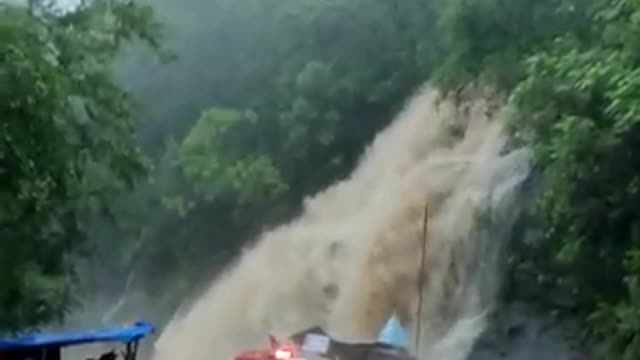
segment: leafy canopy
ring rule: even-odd
[[[0,201],[0,268],[2,286],[0,290],[0,331],[23,329],[61,318],[71,298],[71,274],[67,257],[80,247],[83,239],[82,215],[87,211],[100,209],[104,199],[114,192],[131,185],[145,170],[144,161],[133,140],[133,108],[129,95],[114,82],[110,73],[110,64],[121,45],[137,36],[156,46],[157,25],[152,21],[150,8],[126,1],[89,1],[70,12],[62,13],[37,2],[30,2],[29,7],[0,4],[0,85]]]

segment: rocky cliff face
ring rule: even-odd
[[[576,319],[568,318],[561,318],[551,313],[542,311],[534,303],[515,302],[506,305],[498,312],[491,327],[486,330],[475,346],[468,360],[590,360],[587,351],[578,345],[577,336],[579,329]]]
[[[476,343],[473,351],[468,360],[591,360],[588,350],[578,343],[579,328],[578,319],[555,314],[552,308],[571,308],[574,302],[564,294],[550,293],[536,285],[534,281],[526,277],[512,276],[508,285],[510,294],[508,301],[499,308],[491,322],[491,327],[487,329]],[[530,226],[534,221],[525,213],[520,220],[512,242],[516,249],[520,243],[537,243],[541,241],[538,231]],[[526,199],[531,205],[541,186],[539,174],[533,174],[529,180]],[[544,307],[539,304],[544,301],[546,305]]]

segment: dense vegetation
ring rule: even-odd
[[[603,345],[602,356],[613,359],[635,359],[640,357],[640,251],[640,187],[640,118],[638,98],[640,94],[640,61],[636,38],[640,31],[640,4],[634,1],[608,0],[546,2],[513,1],[507,6],[500,1],[452,1],[452,12],[445,19],[449,33],[443,70],[439,78],[443,84],[459,84],[465,81],[460,75],[481,79],[510,95],[510,100],[517,110],[511,124],[517,138],[533,144],[543,185],[535,209],[542,226],[544,241],[526,245],[519,251],[515,273],[522,278],[535,279],[548,294],[557,293],[566,300],[561,303],[589,319],[585,335]]]
[[[71,298],[68,262],[63,258],[81,244],[84,237],[82,213],[108,210],[106,199],[109,194],[133,185],[134,179],[144,173],[145,163],[132,139],[133,129],[130,98],[115,84],[106,67],[116,53],[121,42],[135,35],[155,45],[154,25],[147,9],[121,3],[99,4],[58,16],[35,3],[28,8],[3,6],[0,13],[0,113],[2,118],[0,148],[0,239],[0,268],[2,275],[0,290],[0,328],[16,329],[38,324],[61,317]]]
[[[640,193],[640,129],[640,54],[636,45],[640,34],[640,4],[627,0],[402,0],[268,0],[154,1],[166,35],[164,42],[179,56],[170,64],[155,63],[141,47],[126,45],[137,36],[158,49],[158,30],[149,8],[124,1],[95,1],[72,13],[36,15],[21,7],[2,5],[0,19],[0,109],[2,132],[0,147],[1,212],[0,268],[3,272],[0,293],[0,329],[12,330],[41,325],[64,315],[73,294],[104,299],[153,297],[151,315],[166,314],[181,300],[173,294],[198,290],[193,286],[208,277],[262,229],[295,213],[303,197],[349,172],[366,143],[380,130],[417,86],[430,78],[444,90],[455,92],[472,82],[492,87],[516,109],[510,123],[515,139],[533,145],[542,186],[533,216],[543,231],[542,241],[524,245],[515,252],[514,270],[520,282],[570,300],[562,305],[588,319],[585,336],[602,346],[602,356],[618,359],[640,358]],[[79,277],[72,288],[70,278],[74,274]]]

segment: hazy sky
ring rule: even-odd
[[[71,8],[80,3],[81,0],[45,0],[45,3],[51,3],[62,9],[66,9]],[[28,1],[29,0],[0,0],[0,3],[11,4],[21,4],[26,5]]]

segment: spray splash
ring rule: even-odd
[[[521,187],[528,175],[528,152],[524,150],[506,151],[506,141],[499,116],[492,119],[485,112],[486,104],[480,100],[469,103],[467,114],[460,114],[458,108],[447,102],[438,104],[438,92],[425,88],[416,95],[387,129],[380,133],[367,150],[359,166],[349,178],[306,200],[304,211],[298,218],[266,233],[186,311],[172,319],[156,344],[155,360],[181,360],[230,359],[240,351],[266,345],[266,333],[283,336],[318,324],[335,336],[350,341],[374,340],[389,317],[395,313],[412,335],[416,336],[418,305],[418,279],[423,245],[426,252],[418,359],[466,359],[476,338],[485,327],[485,315],[492,308],[498,289],[500,254],[520,210],[518,199]],[[428,207],[426,236],[422,233],[425,203]]]

